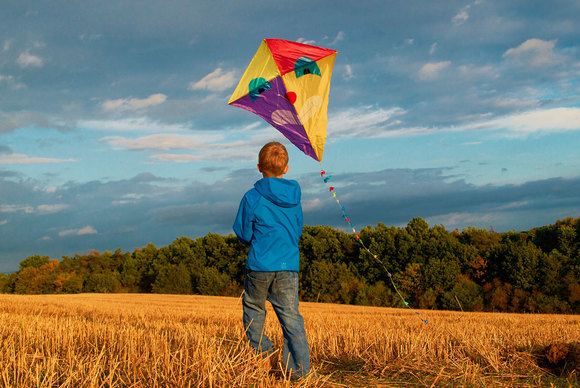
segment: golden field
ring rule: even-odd
[[[331,386],[344,387],[439,386],[574,386],[578,384],[578,342],[580,338],[580,316],[503,314],[420,311],[421,317],[430,321],[426,326],[411,310],[309,303],[301,303],[311,350],[312,364],[318,375],[290,383],[278,368],[268,371],[263,362],[251,352],[244,335],[241,320],[242,308],[240,298],[170,295],[116,294],[42,295],[0,295],[0,387],[240,387]],[[269,313],[266,330],[276,345],[281,346],[282,336],[275,314]]]

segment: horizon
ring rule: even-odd
[[[528,230],[509,230],[501,232],[498,232],[494,230],[493,226],[485,230],[491,233],[503,234],[511,232],[520,233],[532,232],[535,229],[555,225],[556,223],[572,217],[566,217],[555,221],[551,224],[532,227]],[[56,260],[61,261],[65,256],[86,255],[91,253],[91,251],[95,251],[100,254],[107,252],[112,253],[121,248],[107,249],[108,250],[99,251],[89,248],[83,253],[76,252],[76,253],[69,255],[61,255],[59,260],[58,258],[49,256],[50,260]],[[185,235],[181,236],[176,236],[169,244],[162,246],[158,246],[154,244],[157,249],[159,249],[170,244],[181,237],[187,237],[193,240],[204,237],[215,232],[210,231],[204,236],[190,237]],[[353,234],[352,231],[342,229],[349,229],[347,228],[336,228],[329,225],[305,225],[303,226],[314,227],[319,226],[330,227],[336,230],[349,234]],[[123,253],[129,253],[133,254],[138,250],[145,248],[150,242],[139,247],[136,247],[131,250],[122,250]],[[448,230],[444,225],[438,224],[433,225],[429,224],[429,228],[433,228],[435,226],[442,226],[447,232],[452,233],[458,229]],[[215,233],[225,237],[236,237],[233,231],[226,235]],[[395,227],[403,230],[406,226],[401,226],[389,225],[383,224],[387,227]],[[14,270],[11,272],[0,271],[3,274],[9,275],[18,271],[19,270]],[[467,226],[458,232],[462,233],[467,229],[474,227],[472,226]],[[375,228],[381,222],[375,225],[368,225],[362,228],[370,227]],[[36,253],[30,255],[48,256],[41,253]],[[360,233],[361,229],[356,231]],[[25,256],[21,261],[27,258]]]

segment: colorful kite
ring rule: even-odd
[[[322,160],[326,136],[328,99],[331,75],[337,51],[301,43],[278,39],[265,39],[260,46],[230,99],[228,104],[245,109],[260,116],[283,134],[286,138],[307,155],[318,161]]]

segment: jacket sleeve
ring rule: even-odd
[[[239,239],[244,242],[249,244],[253,236],[253,220],[254,218],[253,211],[247,198],[245,195],[239,206],[238,212],[233,226],[233,229]]]
[[[303,225],[303,213],[302,209],[301,204],[298,204],[299,209],[298,210],[297,229],[298,235],[299,237],[302,235],[304,223]]]

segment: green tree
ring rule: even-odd
[[[456,283],[460,274],[460,267],[458,262],[452,257],[448,257],[443,259],[434,258],[430,258],[424,267],[423,272],[424,287],[442,291],[451,289]]]
[[[219,295],[230,284],[231,280],[228,275],[220,272],[217,268],[211,267],[204,267],[201,271],[197,284],[196,289],[200,294],[205,295]]]
[[[156,293],[171,294],[188,294],[192,293],[192,289],[191,276],[188,270],[184,264],[169,264],[161,268],[152,287],[152,292]]]
[[[455,310],[461,309],[464,311],[479,311],[483,310],[483,295],[481,287],[476,283],[469,279],[465,278],[461,278],[451,291],[444,293],[442,300],[442,307],[446,309]]]
[[[157,271],[155,264],[157,260],[158,254],[159,251],[153,243],[150,243],[141,249],[136,249],[132,256],[136,262],[136,267],[139,273],[139,291],[147,293],[152,291],[152,286],[156,279]]]
[[[395,284],[396,284],[399,290],[411,305],[415,305],[424,290],[423,285],[423,280],[422,276],[423,272],[423,265],[420,263],[409,263],[404,272],[397,274],[393,276]]]
[[[106,271],[104,272],[92,272],[87,275],[83,288],[83,292],[96,293],[113,293],[121,291],[122,284],[118,278],[119,276],[118,272],[110,271]]]
[[[340,302],[344,303],[344,291],[341,296],[342,284],[345,283],[345,290],[348,285],[349,281],[355,277],[345,263],[333,263],[329,261],[316,259],[302,272],[301,287],[301,295],[305,300],[332,303]]]
[[[0,293],[10,293],[12,292],[12,288],[10,285],[10,276],[6,274],[2,273],[0,273]]]
[[[50,260],[50,257],[46,256],[34,255],[28,257],[20,262],[20,266],[19,270],[21,271],[26,268],[28,267],[39,268],[43,265],[47,264]]]

